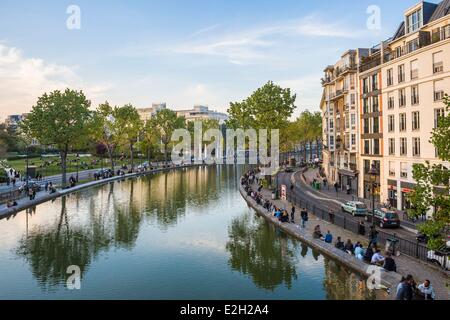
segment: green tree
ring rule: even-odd
[[[164,158],[167,163],[168,160],[168,155],[169,147],[173,133],[177,129],[185,128],[186,122],[184,117],[178,117],[175,111],[167,109],[163,109],[150,119],[148,121],[150,122],[149,125],[152,129],[160,143],[162,144],[164,152]]]
[[[90,104],[82,91],[76,91],[67,89],[63,92],[59,91],[55,91],[49,94],[46,93],[40,97],[28,116],[21,124],[21,128],[25,135],[37,139],[42,145],[55,146],[59,151],[61,159],[62,177],[62,184],[65,188],[67,180],[67,156],[72,147],[78,144],[81,139],[85,139],[89,132],[87,124],[89,122],[91,114],[89,110]]]
[[[434,210],[432,218],[419,226],[419,231],[427,235],[429,239],[428,246],[432,249],[438,249],[444,242],[449,231],[450,219],[450,170],[443,163],[431,165],[429,161],[424,164],[415,164],[413,167],[413,176],[417,183],[415,188],[409,197],[412,207],[408,212],[410,216],[416,218],[426,214],[430,209]],[[433,130],[432,134],[431,143],[436,147],[439,157],[443,161],[450,161],[450,146],[447,141],[450,141],[450,114],[439,119],[437,127]],[[450,111],[450,100],[447,94],[444,99],[447,113]]]
[[[156,121],[154,119],[150,119],[145,123],[140,144],[141,151],[147,155],[148,163],[155,156],[158,151],[158,129]]]
[[[131,169],[133,172],[134,168],[134,147],[139,137],[143,127],[143,123],[135,107],[130,104],[126,105],[118,108],[119,107],[114,108],[113,114],[114,120],[114,128],[115,135],[114,137],[117,144],[128,149],[130,153]]]
[[[229,118],[227,122],[227,127],[236,128],[273,129],[282,129],[288,125],[289,119],[296,107],[295,105],[296,95],[292,95],[290,88],[284,89],[270,81],[262,87],[258,89],[248,98],[241,102],[231,103],[228,110]]]
[[[115,140],[114,119],[113,115],[114,109],[110,106],[108,102],[99,105],[97,109],[93,114],[92,120],[92,124],[90,132],[90,136],[97,142],[103,144],[106,148],[110,162],[112,171],[114,171],[114,160]]]

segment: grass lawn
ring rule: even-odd
[[[54,157],[32,158],[29,159],[29,166],[35,166],[38,168],[35,170],[45,176],[50,176],[54,175],[61,174],[62,170],[60,164],[59,166],[60,158],[56,156]],[[79,171],[91,169],[98,169],[102,168],[102,161],[98,158],[93,156],[91,157],[84,157],[80,156],[80,159],[78,163],[79,167]],[[26,158],[18,160],[8,161],[9,166],[22,173],[26,172]],[[75,161],[76,157],[72,156],[68,158],[67,172],[72,173],[77,171],[77,162]],[[109,161],[106,159],[104,159],[103,164],[104,167],[109,167]]]

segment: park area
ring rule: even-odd
[[[28,166],[35,169],[36,174],[40,174],[45,177],[46,176],[58,175],[62,173],[60,156],[55,154],[56,155],[45,155],[38,157],[33,157],[28,159]],[[69,173],[78,171],[93,169],[101,169],[102,167],[109,166],[109,161],[106,159],[102,159],[88,154],[84,155],[79,155],[78,159],[76,154],[72,155],[69,155],[67,162],[67,171]],[[26,172],[27,164],[27,160],[26,155],[22,157],[14,157],[13,160],[7,160],[6,165],[22,174]]]

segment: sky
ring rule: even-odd
[[[121,0],[44,0],[38,1],[0,0],[0,120],[10,114],[18,114],[29,111],[42,93],[69,87],[84,91],[94,107],[105,100],[116,106],[130,103],[139,108],[148,107],[154,102],[165,102],[172,109],[185,109],[197,104],[207,105],[214,110],[225,112],[231,102],[242,100],[270,80],[284,87],[289,87],[297,96],[295,117],[303,110],[318,111],[322,92],[320,81],[325,67],[336,62],[347,49],[371,47],[393,35],[400,22],[406,9],[415,4],[418,0],[316,0],[312,1],[292,0]],[[380,9],[380,28],[367,28],[372,12],[366,12],[374,5]],[[72,4],[80,10],[80,16],[73,16]]]

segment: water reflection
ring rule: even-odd
[[[246,215],[246,216],[234,219],[229,228],[229,240],[226,247],[228,252],[230,253],[229,264],[233,270],[236,270],[250,276],[257,286],[269,290],[273,290],[283,283],[287,288],[292,288],[292,282],[297,279],[295,265],[296,261],[295,256],[295,251],[297,247],[297,242],[295,242],[282,233],[274,232],[275,227],[267,223],[254,215]]]
[[[122,298],[132,295],[136,298],[188,298],[297,299],[363,299],[372,298],[360,284],[360,278],[334,262],[325,258],[317,251],[290,237],[249,210],[237,190],[243,167],[219,166],[215,167],[189,169],[122,181],[83,191],[39,206],[30,214],[23,212],[8,221],[0,221],[0,238],[4,246],[0,250],[0,271],[8,271],[12,280],[7,285],[8,275],[0,272],[0,281],[3,287],[0,296],[8,297],[7,290],[21,285],[15,292],[30,292],[31,298],[54,297],[72,298],[74,293],[65,289],[67,267],[77,264],[87,285],[79,293],[79,298]],[[113,270],[112,280],[104,270]],[[26,277],[31,274],[39,285]],[[11,269],[13,263],[17,270]]]

